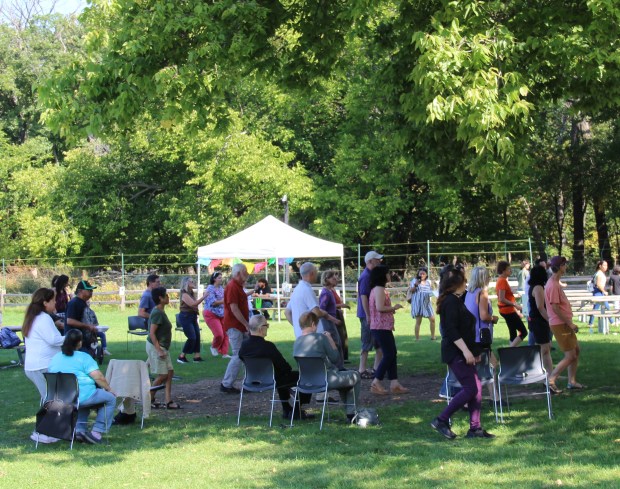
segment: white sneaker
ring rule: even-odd
[[[52,437],[42,434],[38,434],[38,441],[39,443],[48,444],[54,443],[60,441],[60,439]],[[38,433],[34,432],[29,436],[31,440],[36,442],[37,440],[37,434]]]
[[[110,352],[106,349],[103,350],[104,355],[112,356],[110,355],[112,355],[111,352]]]
[[[231,355],[226,354],[222,355],[223,360],[224,359],[229,359],[233,357],[229,356]]]
[[[220,354],[219,353],[217,349],[213,347],[210,347],[211,354],[216,357]]]

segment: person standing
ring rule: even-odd
[[[181,364],[188,363],[187,355],[193,354],[193,362],[203,362],[200,352],[200,329],[198,323],[198,306],[204,300],[205,296],[196,299],[193,277],[186,277],[182,280],[180,294],[180,305],[179,322],[187,339],[181,352],[176,361]]]
[[[157,375],[152,385],[157,386],[165,383],[165,405],[167,409],[181,409],[180,405],[172,400],[171,395],[172,380],[174,372],[169,352],[172,336],[172,325],[165,312],[165,308],[169,303],[169,298],[166,288],[162,287],[156,287],[151,290],[152,295],[152,299],[156,305],[151,311],[148,322],[149,335],[146,342],[146,348],[151,374]],[[151,403],[154,405],[156,391],[151,390]]]
[[[517,275],[517,279],[518,283],[517,289],[521,297],[522,312],[525,317],[529,316],[528,315],[528,283],[530,275],[530,269],[531,265],[529,261],[526,259],[521,262],[521,267]]]
[[[210,349],[212,356],[217,356],[221,354],[223,358],[231,358],[228,354],[229,346],[229,341],[228,336],[225,332],[222,322],[224,315],[224,289],[222,285],[223,275],[219,272],[214,272],[210,278],[210,282],[205,291],[205,296],[203,314],[205,322],[214,335]]]
[[[610,280],[609,278],[610,286],[610,291],[612,295],[616,296],[620,296],[620,265],[615,265],[610,275]],[[617,313],[620,308],[620,301],[616,299],[614,306]]]
[[[557,391],[556,380],[563,371],[568,369],[568,382],[567,386],[568,390],[579,389],[586,387],[576,381],[576,376],[580,353],[580,348],[577,339],[578,326],[573,323],[572,319],[573,315],[571,306],[561,285],[561,278],[566,272],[568,260],[564,257],[555,256],[548,262],[553,274],[545,286],[545,299],[550,328],[557,341],[559,347],[564,353],[564,357],[557,365],[548,377],[550,386],[554,386],[552,390]]]
[[[371,393],[381,395],[387,395],[388,391],[382,385],[383,378],[387,374],[390,384],[390,393],[395,394],[401,394],[410,391],[399,384],[397,372],[397,350],[393,332],[394,328],[394,313],[403,306],[399,304],[392,307],[390,297],[385,288],[390,276],[389,268],[384,265],[379,265],[371,270],[371,290],[369,300],[369,306],[371,334],[380,347],[383,354],[374,376],[370,389]]]
[[[70,299],[67,289],[69,284],[69,276],[62,274],[60,275],[55,275],[51,281],[52,287],[55,291],[56,299],[55,298],[56,304],[56,310],[55,314],[60,317],[64,317],[68,303]]]
[[[241,365],[239,354],[243,340],[248,337],[249,327],[249,312],[248,301],[244,286],[249,277],[245,264],[239,263],[233,266],[231,279],[225,288],[224,293],[224,311],[223,326],[227,334],[232,352],[227,368],[220,386],[220,390],[225,393],[233,394],[241,392],[234,385],[239,373]]]
[[[423,317],[429,319],[431,335],[431,340],[435,340],[435,316],[431,302],[432,290],[431,283],[428,276],[428,269],[422,266],[418,271],[415,279],[411,282],[409,291],[411,295],[411,315],[415,320],[415,337],[417,342],[419,339],[420,328]]]
[[[476,341],[476,322],[474,317],[467,309],[461,298],[466,291],[466,282],[464,272],[456,269],[442,279],[442,291],[437,302],[437,312],[440,316],[441,350],[442,361],[448,365],[463,387],[451,400],[447,407],[431,423],[431,427],[448,439],[454,439],[457,435],[450,429],[449,422],[451,416],[466,405],[470,415],[470,428],[467,434],[467,438],[494,438],[495,436],[482,429],[480,419],[482,392],[480,380],[477,373],[476,365],[477,359],[482,351],[482,347]]]
[[[373,250],[365,254],[365,268],[358,279],[358,287],[357,316],[360,320],[361,338],[361,346],[360,361],[358,370],[362,379],[373,379],[377,368],[381,360],[382,354],[380,347],[374,340],[371,333],[369,321],[370,320],[369,301],[370,289],[370,274],[373,269],[381,263],[383,256]],[[367,369],[368,354],[374,348],[376,352],[374,363],[374,367],[371,371]]]
[[[346,327],[344,315],[342,311],[343,308],[350,309],[349,305],[343,303],[336,289],[336,286],[340,280],[337,270],[329,270],[322,273],[321,282],[324,287],[321,292],[319,298],[319,305],[321,310],[326,312],[331,316],[335,317],[341,323],[335,323],[340,339],[342,346],[342,353],[344,362],[347,362],[349,357],[348,342],[348,333]]]
[[[509,263],[505,261],[500,261],[497,265],[497,270],[498,278],[496,284],[496,289],[498,297],[498,306],[500,314],[506,322],[509,332],[511,344],[511,348],[517,346],[527,337],[527,330],[522,321],[522,313],[521,315],[522,306],[517,303],[508,281],[512,271]]]
[[[593,287],[593,297],[600,297],[610,295],[606,289],[608,279],[607,281],[606,273],[608,269],[608,263],[604,260],[600,260],[597,264],[596,271],[592,279]],[[601,302],[595,302],[593,309],[595,312],[601,308]],[[594,321],[594,316],[591,314],[589,322],[590,329],[592,329]],[[606,311],[610,310],[609,302],[603,302]],[[610,317],[610,323],[614,325],[614,319]]]
[[[147,277],[146,282],[146,289],[142,295],[139,303],[138,316],[148,319],[152,310],[156,307],[156,305],[152,298],[152,290],[156,288],[161,286],[160,279],[159,275],[152,274]]]

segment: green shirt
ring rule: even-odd
[[[165,312],[156,307],[151,312],[148,323],[149,331],[150,331],[151,324],[157,324],[155,335],[161,347],[166,349],[170,348],[172,337],[172,326]],[[146,341],[153,343],[149,334]]]

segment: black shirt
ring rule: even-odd
[[[69,330],[74,329],[80,329],[72,327],[67,324],[67,319],[71,318],[80,322],[82,322],[85,310],[87,306],[86,302],[77,296],[75,296],[68,302],[65,316],[64,327],[65,335]]]
[[[475,328],[476,320],[463,303],[462,299],[453,294],[449,294],[442,302],[440,312],[440,329],[442,337],[441,348],[442,361],[447,364],[453,361],[458,355],[462,355],[462,351],[453,343],[461,338],[474,356],[478,356],[482,352],[482,348],[480,344],[476,343],[476,333]]]
[[[277,383],[292,371],[290,364],[284,358],[275,345],[264,338],[260,336],[250,336],[248,339],[244,340],[240,349],[239,354],[239,358],[270,358],[274,367],[274,375]]]

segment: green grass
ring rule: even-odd
[[[71,453],[66,443],[35,447],[28,437],[32,430],[38,401],[35,389],[19,368],[0,370],[0,409],[4,426],[0,433],[0,487],[210,487],[233,488],[258,487],[324,488],[479,487],[533,488],[548,487],[618,487],[620,431],[618,418],[620,399],[618,384],[620,336],[589,335],[585,326],[580,334],[582,357],[578,378],[590,388],[581,393],[567,393],[553,399],[554,420],[547,419],[544,399],[518,399],[504,425],[496,425],[488,409],[484,412],[483,425],[499,436],[494,440],[469,440],[460,437],[454,443],[445,440],[431,430],[428,423],[444,405],[431,400],[378,409],[383,426],[363,429],[330,422],[319,432],[317,423],[300,423],[293,430],[266,427],[266,417],[244,417],[238,429],[234,417],[167,417],[155,415],[146,421],[144,431],[137,426],[114,427],[108,437],[109,445],[95,446],[76,445]],[[400,377],[423,373],[438,375],[446,370],[439,361],[439,343],[429,341],[427,322],[422,325],[423,339],[417,343],[412,340],[413,323],[406,312],[397,315],[397,337]],[[129,312],[99,308],[100,322],[111,326],[108,336],[113,358],[144,358],[144,338],[137,338],[133,353],[126,351],[126,318]],[[227,362],[206,355],[204,364],[174,365],[183,382],[191,382],[207,377],[220,378]],[[287,323],[272,322],[269,336],[291,360],[292,332]],[[348,325],[353,359],[359,350],[359,325],[350,313]],[[497,329],[495,348],[508,344],[506,327],[501,322]],[[454,431],[463,435],[468,428],[466,413],[455,417]],[[5,324],[20,324],[23,311],[6,310]],[[0,364],[5,364],[16,356],[14,352],[0,351]],[[371,397],[365,396],[364,405],[372,405]],[[554,352],[554,362],[562,356]]]

